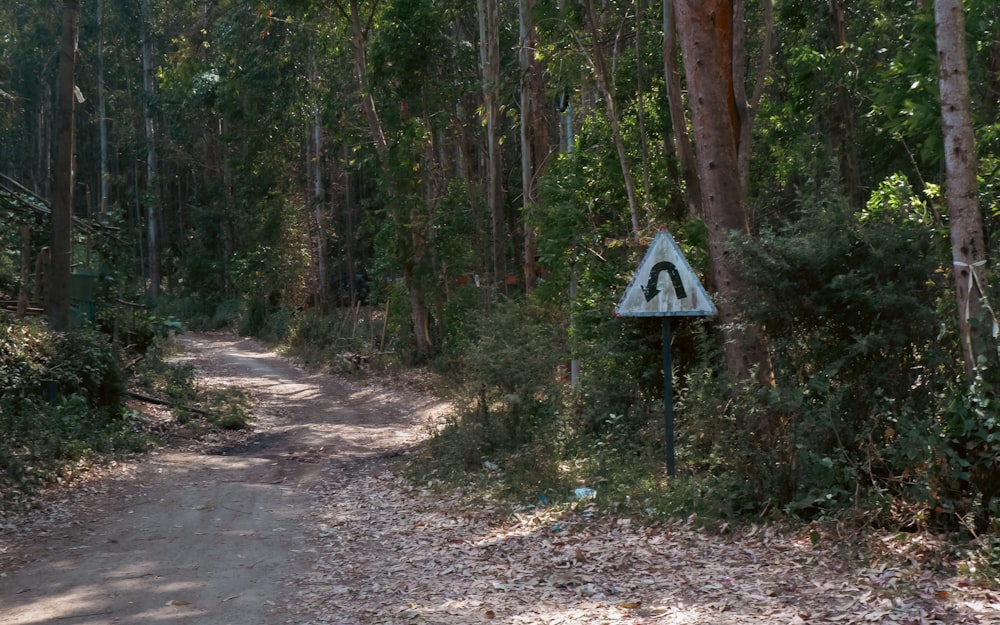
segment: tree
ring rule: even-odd
[[[79,0],[64,0],[63,8],[61,41],[59,55],[57,125],[57,140],[54,190],[52,202],[52,238],[50,272],[47,304],[49,324],[54,330],[61,331],[68,329],[71,302],[70,281],[72,262],[72,227],[74,191],[75,91],[76,56],[78,44],[79,22]]]
[[[663,42],[664,77],[672,130],[667,139],[668,144],[676,155],[685,187],[689,212],[694,216],[699,214],[702,201],[696,163],[685,116],[680,71],[677,60],[677,44],[676,21],[674,13],[674,0],[662,0]]]
[[[701,197],[701,213],[708,225],[708,243],[715,287],[721,299],[719,310],[726,334],[725,364],[728,371],[740,378],[746,377],[755,366],[760,382],[769,383],[770,371],[762,329],[741,324],[737,311],[745,287],[737,269],[731,247],[733,234],[750,234],[747,193],[753,110],[759,100],[770,49],[765,42],[752,98],[748,100],[744,85],[746,54],[743,42],[743,2],[728,0],[675,0],[676,25],[684,66]],[[768,20],[765,29],[773,27]]]
[[[530,223],[530,218],[539,200],[538,185],[551,149],[545,116],[542,106],[543,96],[543,70],[535,52],[538,48],[537,31],[533,16],[535,0],[519,0],[519,67],[522,79],[520,89],[520,111],[522,182],[522,202],[525,218],[523,222],[523,274],[526,292],[530,292],[534,285],[536,269],[535,265],[536,245],[534,228]]]
[[[638,239],[640,231],[639,210],[635,189],[635,185],[624,142],[612,83],[608,76],[601,40],[597,14],[594,7],[593,0],[586,0],[587,23],[592,42],[592,63],[596,79],[604,99],[613,140],[619,160],[628,201],[632,232],[632,236]],[[637,31],[639,27],[637,22]]]
[[[499,0],[477,0],[478,11],[480,58],[483,86],[483,113],[486,119],[487,185],[486,197],[491,217],[491,269],[495,281],[502,280],[506,274],[506,244],[502,179],[502,163],[499,128],[500,120],[500,85]]]
[[[144,109],[146,148],[146,195],[144,203],[146,207],[147,249],[149,268],[149,295],[155,299],[160,295],[161,279],[160,255],[161,249],[159,219],[160,199],[158,189],[158,167],[155,126],[152,106],[155,90],[154,74],[155,70],[152,61],[152,15],[151,0],[141,0],[141,51],[143,78],[143,91],[145,98]]]
[[[966,376],[970,381],[974,378],[977,365],[976,349],[980,349],[987,336],[985,324],[975,326],[971,323],[983,314],[982,298],[987,297],[987,255],[979,206],[979,189],[971,110],[968,71],[965,42],[965,20],[962,0],[934,0],[934,10],[939,69],[938,67],[948,212],[950,219],[950,235],[962,355]]]

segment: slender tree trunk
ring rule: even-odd
[[[669,136],[668,140],[677,158],[685,186],[689,214],[693,216],[700,215],[702,200],[694,153],[687,127],[687,120],[684,109],[680,78],[681,74],[677,61],[677,45],[673,0],[662,0],[664,38],[663,43],[664,73],[672,131]]]
[[[146,179],[147,187],[144,199],[147,231],[147,251],[149,263],[149,296],[155,300],[160,294],[162,276],[161,272],[160,253],[158,170],[155,130],[152,107],[155,87],[154,76],[155,69],[152,63],[152,17],[151,0],[141,0],[141,38],[144,97],[145,138],[147,151],[146,166]]]
[[[641,42],[644,8],[644,0],[636,0],[635,52],[636,56],[636,79],[637,117],[641,155],[641,170],[643,190],[642,206],[644,214],[648,217],[650,216],[650,204],[652,199],[649,160],[649,151],[645,120],[645,97],[642,80],[643,70]]]
[[[608,77],[604,56],[600,41],[600,30],[596,12],[593,5],[593,0],[585,0],[585,6],[592,43],[592,60],[598,84],[604,98],[610,126],[612,131],[612,138],[616,148],[623,177],[630,213],[632,233],[633,237],[638,238],[640,231],[639,211],[634,182],[626,152],[611,81]]]
[[[108,142],[106,116],[106,105],[104,83],[104,48],[103,39],[104,29],[103,0],[96,0],[97,19],[97,49],[96,53],[97,69],[97,109],[99,137],[99,168],[100,182],[98,212],[99,219],[106,220],[110,191],[110,176],[108,168]]]
[[[733,233],[749,234],[748,211],[745,178],[741,165],[749,153],[749,136],[745,128],[748,112],[743,83],[736,81],[742,72],[733,68],[743,60],[735,58],[734,15],[731,0],[675,0],[677,27],[686,75],[698,173],[702,195],[702,213],[708,226],[709,252],[712,261],[714,282],[720,299],[718,310],[726,333],[725,362],[727,370],[739,378],[746,378],[755,366],[762,384],[771,384],[770,367],[762,328],[742,324],[737,310],[746,290],[736,266],[730,239]]]
[[[499,97],[500,62],[498,14],[499,10],[497,0],[478,0],[480,43],[480,61],[483,80],[484,112],[486,117],[487,167],[487,203],[491,218],[491,272],[497,285],[506,275],[506,242],[507,238],[502,191],[502,167],[498,125],[500,116]]]
[[[29,302],[29,283],[31,272],[31,235],[29,222],[25,221],[20,226],[20,281],[17,305],[17,315],[22,316],[26,315]],[[25,220],[30,219],[30,216],[26,216]]]
[[[853,111],[850,102],[848,90],[842,79],[837,78],[830,110],[831,137],[840,166],[841,183],[851,208],[856,211],[863,208],[864,201],[854,147],[856,136]],[[833,35],[833,48],[840,57],[844,59],[847,40],[846,12],[844,0],[829,0],[831,28]]]
[[[51,197],[52,175],[52,130],[50,120],[50,114],[51,88],[47,81],[39,85],[39,96],[38,107],[35,115],[36,119],[35,148],[36,149],[34,179],[32,187],[33,192],[42,197]]]
[[[79,0],[65,0],[63,4],[62,29],[58,73],[57,143],[54,188],[52,203],[52,239],[47,296],[49,326],[58,332],[69,329],[71,298],[70,282],[72,267],[72,230],[75,140],[75,79],[79,24]]]
[[[307,144],[307,168],[311,185],[310,196],[316,227],[316,274],[315,303],[321,308],[325,305],[329,281],[327,265],[326,224],[324,198],[322,153],[323,147],[322,119],[319,103],[314,103],[310,120]],[[315,50],[312,50],[313,57],[311,67],[311,83],[318,81],[319,73]]]
[[[941,104],[948,211],[961,345],[966,376],[970,381],[974,378],[977,365],[977,354],[986,355],[984,348],[989,336],[986,330],[989,324],[973,324],[969,322],[984,315],[982,301],[987,295],[987,256],[979,204],[977,168],[971,112],[968,70],[965,43],[965,21],[962,0],[935,0],[934,7],[938,57],[938,73]]]
[[[773,46],[773,35],[774,29],[772,0],[762,1],[763,25],[763,41],[756,70],[756,79],[750,97],[746,92],[747,52],[745,48],[744,36],[746,28],[745,0],[733,0],[732,37],[732,61],[729,66],[733,73],[732,84],[734,100],[739,117],[739,132],[737,148],[738,156],[738,172],[742,196],[747,198],[749,190],[749,175],[754,114],[757,110],[770,64],[770,58]]]
[[[530,223],[530,218],[534,211],[536,196],[536,183],[534,167],[535,159],[532,133],[536,130],[532,127],[534,102],[531,82],[534,63],[534,25],[531,20],[531,11],[533,7],[533,0],[519,0],[519,67],[522,78],[520,93],[521,123],[520,131],[522,176],[523,244],[523,259],[522,266],[526,292],[530,292],[533,283],[535,250],[534,231]]]

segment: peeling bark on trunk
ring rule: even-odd
[[[977,353],[985,355],[983,348],[989,336],[985,330],[988,324],[973,325],[969,322],[984,315],[982,299],[987,296],[987,250],[985,245],[979,205],[976,155],[971,115],[969,82],[965,43],[965,21],[962,0],[936,0],[934,5],[938,58],[938,72],[942,119],[947,200],[950,225],[950,233],[961,345],[966,376],[971,381],[975,376]]]

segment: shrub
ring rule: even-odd
[[[907,454],[899,445],[905,433],[905,445],[925,449],[934,442],[930,424],[944,372],[954,369],[955,357],[939,348],[940,318],[937,312],[945,297],[949,276],[939,271],[940,237],[919,203],[879,202],[877,196],[873,209],[854,216],[840,202],[817,198],[802,199],[802,218],[765,232],[740,248],[747,275],[758,291],[749,318],[768,329],[776,384],[774,390],[744,398],[743,416],[759,415],[767,427],[738,443],[741,458],[761,458],[756,467],[739,467],[741,474],[755,476],[761,493],[780,493],[778,502],[808,517],[876,496],[884,490],[900,495],[906,486],[899,476],[915,474],[926,461],[926,452]]]

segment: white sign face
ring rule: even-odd
[[[670,234],[664,229],[660,229],[615,310],[615,316],[713,316],[717,314],[716,308]]]

